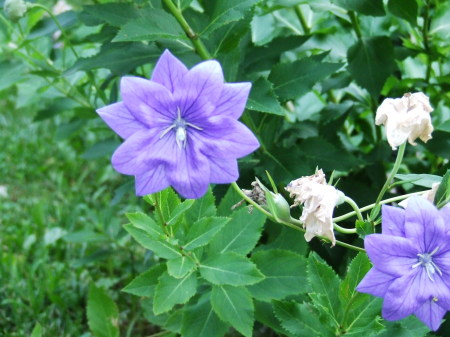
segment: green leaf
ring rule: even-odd
[[[231,252],[227,252],[219,255],[214,255],[201,262],[200,269],[201,276],[208,281],[217,285],[231,285],[235,286],[250,285],[261,281],[265,278],[251,261],[245,257]]]
[[[181,278],[185,277],[188,273],[192,272],[196,266],[194,261],[191,259],[185,256],[181,256],[181,257],[167,261],[167,269],[170,276],[177,278]]]
[[[297,336],[318,336],[323,337],[334,336],[331,330],[327,330],[325,325],[320,321],[318,316],[314,311],[311,305],[305,303],[283,302],[274,301],[273,306],[275,315],[278,319],[284,329]]]
[[[343,8],[350,11],[354,11],[358,12],[362,14],[374,16],[381,16],[385,15],[383,4],[383,0],[331,0],[332,3],[334,3]]]
[[[168,221],[172,218],[172,215],[177,207],[181,202],[180,198],[174,190],[170,187],[154,194],[148,195],[144,197],[144,200],[156,208],[156,207],[160,208],[164,223],[160,225],[166,225]],[[158,221],[162,221],[159,219],[158,217]]]
[[[176,258],[182,256],[178,248],[167,241],[163,238],[157,239],[153,238],[146,232],[141,229],[137,228],[131,224],[127,224],[123,226],[127,232],[141,245],[145,248],[150,250],[160,257],[168,259]]]
[[[114,74],[120,76],[125,74],[139,66],[148,63],[156,61],[162,52],[154,45],[148,45],[141,43],[110,43],[102,46],[102,47],[99,53],[93,56],[85,58],[78,58],[74,65],[67,70],[63,75],[70,75],[77,71],[81,70],[86,71],[94,69],[103,68],[109,69]]]
[[[176,206],[167,222],[167,225],[171,225],[176,223],[181,216],[191,207],[192,207],[195,201],[195,199],[187,199],[180,204]]]
[[[366,221],[356,220],[355,224],[356,226],[356,232],[363,240],[367,235],[375,233],[375,231],[373,223],[369,221]]]
[[[219,205],[217,209],[217,215],[220,216],[224,216],[228,217],[231,213],[232,215],[233,208],[236,204],[243,200],[242,198],[235,190],[232,186],[230,186],[227,191],[225,195],[221,200]]]
[[[159,281],[155,289],[155,292],[153,306],[154,313],[157,315],[169,311],[177,304],[185,304],[191,297],[195,295],[197,287],[197,280],[196,273],[191,273],[180,279],[171,277],[166,271],[160,276]]]
[[[275,299],[279,300],[285,298],[286,296],[299,294],[310,290],[308,285],[305,271],[307,263],[305,258],[293,252],[285,250],[264,250],[256,252],[252,255],[251,259],[265,276],[264,280],[248,288],[254,297],[263,301],[269,301]]]
[[[31,333],[30,337],[42,337],[42,327],[39,322],[37,322],[34,327]]]
[[[254,308],[252,298],[248,290],[243,287],[234,287],[225,285],[223,286],[213,286],[212,290],[211,301],[213,309],[222,320],[228,323],[245,336],[251,337],[254,323]]]
[[[195,222],[190,228],[183,242],[183,249],[188,251],[200,247],[207,245],[214,237],[231,219],[223,217],[204,217]]]
[[[255,318],[257,321],[273,330],[278,336],[282,336],[293,337],[296,335],[290,333],[284,329],[281,325],[279,320],[275,316],[273,308],[272,303],[266,302],[254,301],[255,311]]]
[[[133,3],[107,3],[103,4],[93,5],[83,7],[84,13],[95,18],[95,19],[103,21],[113,26],[119,27],[123,25],[130,20],[139,17],[139,11]]]
[[[309,283],[314,293],[321,295],[314,297],[314,303],[316,307],[324,309],[335,321],[339,321],[342,311],[340,304],[338,291],[340,284],[340,280],[334,270],[325,263],[317,254],[314,253],[309,256],[308,261],[307,272]]]
[[[194,203],[185,214],[186,215],[186,219],[189,225],[194,223],[203,217],[214,216],[216,215],[215,199],[213,194],[211,188],[209,188],[207,193],[200,199],[196,199]]]
[[[210,293],[208,292],[202,296],[196,304],[185,308],[185,313],[183,317],[181,333],[182,337],[220,337],[224,335],[228,329],[228,325],[220,320],[217,316],[212,307],[210,297]]]
[[[353,46],[348,49],[347,54],[348,64],[348,69],[358,84],[369,91],[369,93],[376,97],[378,96],[386,80],[392,73],[395,67],[394,56],[394,51],[391,38],[383,36],[376,37],[366,38],[357,41]]]
[[[388,0],[388,10],[393,14],[397,16],[410,22],[413,26],[417,25],[418,7],[417,0]]]
[[[393,337],[391,336],[400,337],[415,337],[434,336],[426,334],[430,331],[425,324],[417,318],[415,316],[411,315],[399,321],[392,322],[388,321],[382,321],[386,328],[381,334],[377,334],[376,337]]]
[[[335,72],[342,67],[342,63],[335,63],[321,62],[311,58],[305,58],[289,63],[282,63],[274,66],[271,71],[268,79],[273,83],[275,92],[281,99],[285,101],[301,97],[302,96],[312,89],[314,84],[324,79]]]
[[[200,35],[207,35],[219,28],[227,24],[243,19],[246,14],[253,6],[257,4],[261,0],[218,0],[214,2],[214,6],[210,20],[208,26],[202,31]]]
[[[244,208],[231,213],[232,218],[218,234],[214,238],[211,242],[210,247],[211,252],[221,254],[227,252],[234,252],[242,254],[248,254],[254,247],[260,238],[266,218],[261,212],[254,212],[250,214],[246,208]]]
[[[273,89],[273,84],[263,77],[260,77],[257,81],[253,83],[251,92],[250,93],[246,108],[251,110],[268,113],[281,116],[285,116],[285,112],[280,103]]]
[[[23,63],[10,60],[2,60],[0,63],[0,91],[8,88],[20,81],[24,79],[24,70],[26,69]]]
[[[150,11],[146,11],[145,17],[134,18],[130,20],[124,25],[121,28],[118,34],[113,40],[113,42],[134,41],[157,41],[163,39],[182,40],[187,38],[182,29],[174,17],[161,9],[154,8]]]
[[[434,183],[439,183],[442,181],[442,177],[436,175],[426,174],[396,174],[395,177],[396,178],[402,181],[414,184],[414,185],[421,186],[429,188],[431,188]]]
[[[347,303],[357,294],[356,287],[371,268],[372,266],[367,256],[367,254],[363,253],[358,253],[358,255],[353,259],[349,265],[346,277],[341,284],[339,288],[339,294],[340,298],[343,303]]]
[[[434,201],[434,203],[438,208],[442,207],[447,203],[450,201],[450,170],[447,170],[446,174],[444,175],[436,193]]]
[[[128,219],[134,227],[142,230],[149,234],[151,237],[157,239],[166,235],[163,230],[152,218],[145,214],[141,212],[137,212],[135,213],[127,213],[126,215]]]
[[[115,303],[108,295],[104,289],[98,288],[94,285],[91,285],[88,293],[87,310],[87,318],[90,329],[93,335],[97,337],[119,337],[119,324],[118,322],[119,318],[118,309]]]
[[[92,146],[87,149],[82,155],[81,153],[81,158],[89,160],[107,156],[111,156],[115,149],[117,149],[120,144],[120,142],[114,137],[115,138],[111,138],[99,141]]]
[[[139,275],[129,283],[126,287],[121,290],[123,291],[137,296],[144,297],[152,297],[154,292],[155,287],[158,283],[158,279],[166,269],[164,264],[159,264],[152,267],[145,272]]]

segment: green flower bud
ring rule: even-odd
[[[22,0],[5,0],[3,8],[4,8],[4,12],[6,17],[10,19],[11,21],[16,22],[21,18],[23,17],[26,12],[28,8],[27,4]]]
[[[285,221],[289,222],[291,219],[290,211],[290,207],[288,203],[283,197],[281,194],[276,194],[272,192],[268,191],[266,194],[267,204],[271,212],[275,217],[278,220]]]

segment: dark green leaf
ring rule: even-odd
[[[410,22],[413,26],[417,25],[418,5],[416,0],[388,0],[388,10],[393,14],[397,16]]]
[[[85,151],[81,156],[81,158],[87,159],[87,160],[100,158],[101,157],[108,156],[112,155],[113,151],[120,145],[120,142],[115,138],[109,138],[111,139],[106,139],[98,142],[96,143]]]
[[[200,219],[204,217],[211,216],[216,216],[215,198],[210,188],[207,193],[200,199],[196,199],[193,205],[189,208],[185,214],[186,216],[187,223],[190,225],[194,223]]]
[[[252,87],[247,104],[247,109],[261,112],[270,113],[275,115],[284,116],[285,112],[280,103],[277,97],[274,92],[272,83],[262,77],[253,83]]]
[[[220,217],[204,217],[197,221],[190,227],[185,239],[183,241],[183,249],[188,251],[203,246],[207,245],[214,237],[223,227],[227,223],[231,220],[230,218]]]
[[[190,258],[185,256],[181,256],[181,257],[173,259],[167,261],[167,269],[170,276],[177,278],[181,278],[185,277],[188,273],[192,272],[196,266],[195,262]]]
[[[158,282],[159,278],[166,269],[165,264],[159,264],[154,266],[145,272],[139,275],[129,283],[126,287],[121,290],[123,291],[137,296],[144,297],[153,297],[154,290]]]
[[[358,12],[362,14],[374,16],[382,16],[385,14],[382,0],[331,0],[331,2],[337,4],[337,5],[350,11],[354,11]]]
[[[119,337],[119,318],[118,309],[115,303],[108,295],[105,290],[98,288],[94,285],[91,285],[88,296],[87,313],[88,324],[93,335],[97,337]]]
[[[83,11],[93,17],[97,19],[105,22],[113,26],[119,27],[123,25],[130,20],[139,17],[140,15],[139,11],[133,3],[105,3],[101,4],[86,6],[83,7]]]
[[[369,221],[366,221],[356,220],[355,225],[356,223],[356,230],[358,235],[363,239],[368,235],[371,234],[375,233],[375,231],[373,223]]]

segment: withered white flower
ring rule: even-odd
[[[336,241],[333,230],[333,222],[332,220],[334,207],[342,200],[343,193],[337,190],[332,186],[326,184],[325,176],[322,170],[318,170],[315,175],[300,178],[293,181],[285,188],[294,199],[294,206],[303,204],[303,211],[300,220],[306,230],[305,238],[308,242],[315,236],[323,236],[329,238],[334,246]]]
[[[407,93],[401,98],[386,98],[377,109],[375,123],[379,125],[383,124],[386,128],[386,136],[389,143],[393,150],[408,140],[411,145],[416,145],[415,140],[418,138],[425,142],[432,138],[431,134],[433,130],[430,114],[433,110],[429,102],[429,98],[421,91],[416,93]]]
[[[429,190],[424,191],[422,195],[421,193],[421,197],[425,198],[427,200],[432,203],[434,202],[435,196],[440,185],[440,183],[433,183],[431,189]],[[410,198],[405,199],[398,203],[400,207],[406,208],[408,204],[409,200],[413,197],[408,197]]]

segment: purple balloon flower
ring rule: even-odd
[[[220,63],[212,60],[203,62],[188,70],[184,64],[166,50],[157,62],[150,80],[137,77],[122,77],[120,89],[123,101],[103,107],[97,111],[104,121],[120,136],[126,140],[113,154],[112,165],[119,173],[136,176],[136,195],[144,195],[156,192],[171,186],[185,198],[199,198],[207,191],[209,183],[230,183],[236,181],[239,175],[236,159],[245,156],[257,149],[260,145],[252,132],[244,125],[237,121],[245,107],[252,83],[225,83]]]
[[[450,310],[450,204],[439,210],[425,198],[417,196],[410,198],[406,209],[389,206],[382,206],[382,234],[373,234],[366,237],[364,242],[367,253],[374,266],[366,275],[356,289],[361,292],[384,298],[382,313],[383,318],[390,320],[399,320],[411,314],[415,315],[425,323],[431,330],[437,330],[446,311]]]

